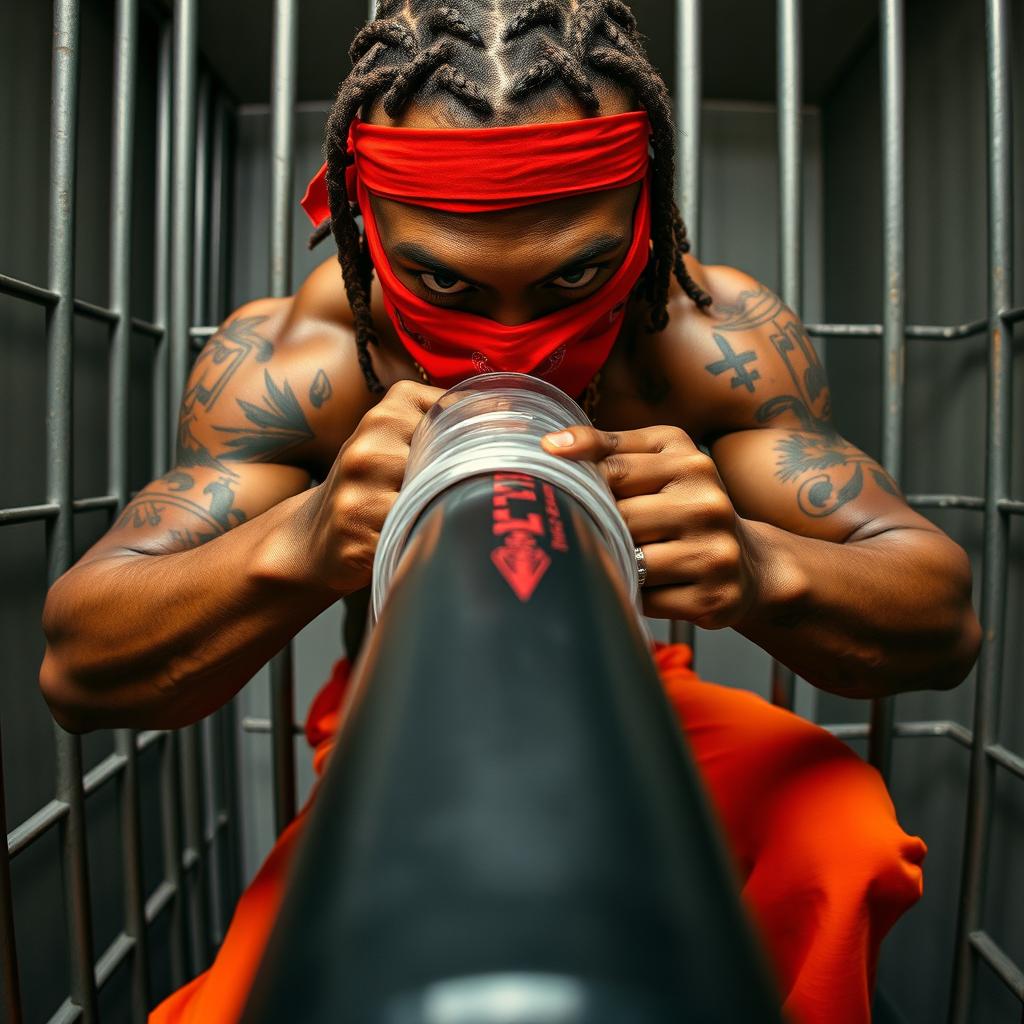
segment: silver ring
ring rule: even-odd
[[[638,580],[638,586],[642,587],[645,585],[648,573],[645,556],[642,547],[636,545],[634,548],[637,566]]]

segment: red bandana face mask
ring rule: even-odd
[[[347,194],[357,198],[373,263],[381,284],[386,309],[405,348],[426,370],[433,384],[446,388],[479,372],[518,371],[542,377],[572,396],[579,395],[607,358],[619,332],[626,304],[648,261],[650,232],[649,119],[644,110],[567,122],[478,129],[410,129],[368,125],[355,118],[349,135],[349,151],[355,158],[346,175]],[[584,299],[521,325],[504,325],[480,315],[433,305],[411,291],[393,272],[381,242],[368,194],[445,211],[468,213],[512,208],[583,193],[622,187],[642,181],[633,216],[632,239],[627,255],[608,281]],[[301,203],[316,226],[329,216],[324,166],[308,187]]]

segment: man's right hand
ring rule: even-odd
[[[295,525],[306,533],[301,546],[306,553],[309,579],[343,596],[370,584],[373,560],[384,521],[396,499],[404,478],[412,434],[422,418],[445,390],[409,380],[400,380],[391,387],[380,402],[365,413],[346,443],[342,446],[325,481],[312,490]]]

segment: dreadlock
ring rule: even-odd
[[[674,196],[675,132],[668,89],[647,58],[633,12],[620,0],[460,0],[459,8],[431,0],[381,0],[377,18],[358,31],[349,50],[353,68],[340,87],[326,124],[325,152],[330,220],[310,236],[311,247],[332,232],[355,324],[359,362],[370,392],[378,395],[385,390],[373,370],[367,345],[379,343],[372,321],[369,300],[372,265],[365,238],[358,228],[345,184],[348,128],[361,106],[368,111],[379,102],[387,116],[396,119],[414,98],[446,100],[449,116],[462,122],[467,112],[480,124],[515,124],[517,106],[560,86],[591,116],[601,108],[592,78],[595,73],[627,89],[651,117],[654,166],[652,189],[652,258],[645,281],[649,333],[662,330],[668,323],[667,300],[672,273],[697,307],[706,308],[713,299],[688,276],[682,256],[691,249]]]

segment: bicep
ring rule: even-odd
[[[200,546],[308,487],[311,475],[304,462],[317,441],[316,402],[317,367],[305,360],[283,355],[275,339],[282,308],[279,303],[252,303],[231,317],[205,345],[192,366],[179,409],[174,468],[141,489],[126,506],[108,531],[83,555],[82,563],[105,555],[130,553],[163,554]]]
[[[745,518],[766,522],[801,535],[839,542],[882,532],[895,527],[935,528],[907,505],[894,479],[876,461],[835,432],[763,427],[729,432],[713,442],[710,450],[723,482],[737,512]]]

